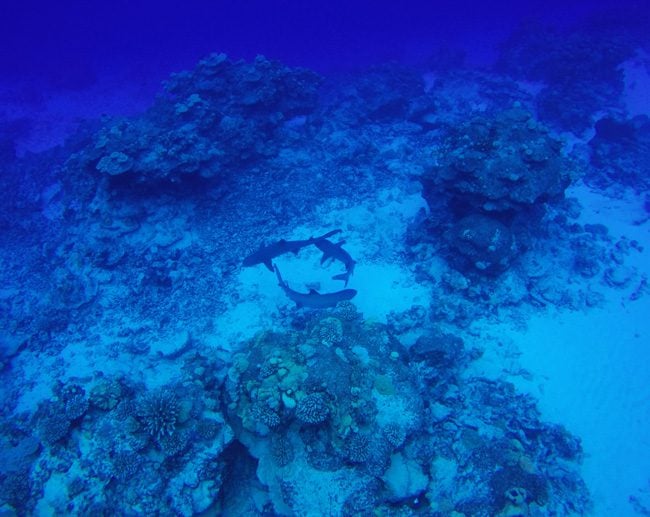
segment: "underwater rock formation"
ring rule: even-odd
[[[474,269],[480,272],[495,273],[505,271],[510,265],[517,252],[517,244],[510,229],[498,220],[479,214],[474,214],[462,218],[445,233],[444,237],[450,248],[457,252],[453,256],[461,270],[466,269]]]
[[[253,63],[233,62],[222,54],[213,54],[198,63],[194,71],[175,74],[165,83],[165,93],[145,115],[131,119],[117,120],[103,127],[94,138],[94,144],[73,158],[77,165],[129,183],[179,182],[185,180],[227,177],[235,169],[253,164],[259,159],[276,155],[282,145],[282,128],[297,118],[307,116],[316,108],[319,77],[313,72],[303,69],[292,69],[259,56]]]
[[[533,23],[526,24],[512,35],[502,49],[497,69],[519,78],[541,82],[543,86],[537,98],[537,107],[541,119],[562,129],[580,133],[592,125],[594,115],[605,106],[617,106],[623,87],[623,71],[620,65],[634,54],[637,45],[642,46],[641,42],[645,39],[643,24],[620,27],[615,19],[610,23],[601,21],[564,31],[551,30]],[[603,37],[604,31],[609,36]]]
[[[650,188],[650,180],[646,172],[650,167],[650,119],[646,116],[638,116],[629,120],[622,120],[612,117],[604,117],[595,123],[595,134],[589,142],[589,146],[592,152],[590,172],[586,179],[590,185],[603,189],[614,187],[617,191],[627,187],[639,193],[647,192]]]
[[[414,498],[420,499],[422,507],[433,513],[454,509],[475,515],[494,515],[514,504],[522,511],[562,511],[572,505],[582,509],[589,504],[588,495],[576,471],[557,473],[552,465],[558,455],[568,461],[580,461],[580,443],[559,427],[542,423],[531,399],[515,392],[512,385],[479,379],[462,380],[461,373],[469,358],[461,339],[434,329],[423,335],[408,354],[387,327],[357,319],[339,320],[341,335],[336,341],[322,340],[322,329],[331,327],[333,316],[326,314],[308,318],[304,330],[283,333],[266,332],[256,336],[234,360],[225,388],[228,416],[237,438],[257,460],[257,479],[267,486],[271,505],[276,513],[319,514],[326,508],[337,513],[350,506],[357,486],[373,487],[364,496],[376,510],[411,504]],[[272,409],[277,418],[272,425],[255,409],[261,406]],[[468,489],[470,478],[476,486],[485,486],[485,492]],[[309,494],[298,489],[309,485]],[[461,385],[464,395],[458,396]]]
[[[531,114],[520,108],[515,107],[489,118],[479,117],[473,119],[453,133],[437,155],[439,164],[423,177],[425,198],[437,195],[441,188],[449,197],[453,208],[460,212],[477,211],[510,217],[538,203],[560,199],[569,183],[572,173],[576,168],[562,153],[562,143],[550,135],[548,130],[534,119]]]
[[[435,227],[429,231],[441,232],[450,263],[460,271],[489,275],[498,274],[508,270],[518,256],[528,247],[533,236],[542,233],[541,221],[546,211],[546,206],[560,203],[572,178],[578,176],[581,171],[579,164],[564,154],[561,141],[554,137],[523,108],[516,106],[490,117],[478,116],[449,133],[440,149],[434,151],[437,164],[422,176],[423,195],[432,209],[431,219]]]

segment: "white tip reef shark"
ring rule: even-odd
[[[353,273],[356,262],[347,251],[342,248],[342,245],[345,244],[345,239],[336,244],[326,239],[331,235],[325,235],[314,242],[315,246],[324,253],[321,259],[321,264],[328,260],[337,260],[345,266],[345,272],[334,276],[333,278],[339,280],[343,280],[346,287],[350,276]]]
[[[295,302],[297,307],[304,307],[316,309],[321,309],[336,306],[339,302],[352,299],[358,292],[353,289],[346,289],[339,291],[321,294],[311,288],[308,293],[301,293],[291,289],[286,281],[284,281],[277,266],[273,265],[280,286],[291,300]]]
[[[282,239],[266,246],[262,245],[259,249],[245,258],[242,266],[249,267],[259,264],[264,264],[272,273],[274,270],[272,260],[277,257],[286,253],[292,253],[296,254],[303,248],[313,244],[317,245],[322,240],[341,232],[343,230],[337,229],[318,237],[313,237],[303,240],[295,240],[291,241]]]

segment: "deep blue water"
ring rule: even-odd
[[[0,6],[0,513],[8,515],[648,515],[650,511],[650,411],[647,376],[650,174],[650,10],[646,2],[529,2],[524,4],[461,2],[312,2],[75,3],[27,3]]]
[[[611,13],[605,17],[623,16],[626,22],[638,22],[640,16],[647,16],[647,2],[579,1],[570,3],[538,1],[515,4],[510,2],[482,3],[470,1],[416,2],[361,1],[357,2],[267,2],[254,0],[250,2],[218,1],[197,1],[185,6],[170,2],[110,2],[103,3],[65,2],[57,4],[33,1],[3,4],[0,19],[1,69],[3,78],[30,78],[39,84],[67,87],[84,87],[107,68],[117,71],[126,69],[140,82],[144,73],[154,73],[158,82],[172,72],[192,67],[197,60],[214,51],[222,51],[235,58],[253,59],[259,53],[293,66],[305,66],[321,71],[333,71],[394,60],[410,63],[422,61],[442,48],[463,49],[476,63],[487,64],[496,56],[496,48],[522,21],[531,20],[563,28],[575,26],[591,13]]]

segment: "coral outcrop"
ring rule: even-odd
[[[94,144],[73,158],[76,164],[125,183],[146,183],[196,181],[200,179],[227,178],[239,168],[251,166],[261,159],[277,155],[285,140],[284,127],[301,123],[301,118],[313,112],[316,107],[319,76],[305,69],[292,69],[259,56],[253,63],[233,62],[222,54],[213,54],[198,63],[194,71],[175,74],[166,82],[164,95],[145,115],[135,119],[116,120],[102,128],[94,138]]]
[[[228,415],[239,440],[258,461],[257,478],[267,486],[275,513],[316,514],[327,508],[336,513],[351,505],[355,486],[375,487],[364,495],[377,511],[421,499],[421,504],[433,513],[452,508],[477,515],[494,515],[514,502],[506,494],[526,494],[516,502],[523,509],[536,507],[541,511],[553,511],[577,501],[580,508],[588,506],[588,495],[576,471],[557,473],[552,464],[559,455],[571,462],[580,461],[580,443],[561,429],[542,422],[530,398],[515,393],[512,385],[478,379],[462,380],[461,373],[471,358],[461,339],[431,327],[407,353],[388,327],[357,319],[340,320],[341,333],[336,345],[321,341],[321,328],[329,328],[331,314],[309,317],[303,330],[283,333],[267,332],[259,335],[239,354],[229,372],[225,388]],[[256,409],[261,405],[272,409],[277,418],[272,425]],[[296,489],[301,486],[310,486],[309,495]],[[471,484],[484,487],[483,491],[469,490]],[[333,491],[342,494],[334,504]],[[441,470],[442,461],[449,463],[445,471]],[[409,357],[409,362],[394,357]]]

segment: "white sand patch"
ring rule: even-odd
[[[392,311],[400,312],[408,310],[414,305],[421,305],[428,308],[431,297],[430,290],[425,286],[416,282],[410,271],[402,266],[395,264],[382,264],[370,263],[359,269],[357,283],[360,287],[358,295],[353,301],[367,320],[374,320],[385,324],[388,313]]]
[[[323,207],[323,218],[332,222],[328,227],[344,229],[343,237],[346,241],[345,248],[357,261],[354,274],[351,278],[350,287],[357,289],[359,294],[352,300],[367,319],[385,322],[388,312],[408,310],[413,304],[429,305],[430,289],[416,282],[414,276],[401,259],[405,234],[408,227],[420,210],[427,210],[427,205],[417,189],[411,193],[395,188],[382,190],[371,203],[349,207]]]
[[[156,363],[152,362],[148,362],[141,368],[135,367],[131,373],[132,378],[140,378],[145,384],[148,390],[154,390],[175,383],[184,378],[181,371],[182,362],[178,361],[161,361]]]
[[[352,301],[367,319],[385,322],[389,311],[405,311],[415,304],[428,306],[429,290],[415,281],[413,275],[400,258],[405,234],[409,223],[426,204],[418,192],[407,194],[394,188],[385,190],[369,203],[347,207],[343,200],[330,200],[317,210],[324,224],[318,227],[297,227],[291,235],[274,236],[274,239],[305,239],[339,228],[343,231],[330,239],[334,242],[345,240],[344,247],[357,262],[347,287],[359,291]],[[241,269],[231,292],[228,310],[215,318],[216,335],[209,337],[208,342],[230,350],[262,329],[272,328],[279,310],[295,306],[279,287],[276,275],[260,264],[253,267]],[[305,293],[311,288],[323,293],[338,291],[347,288],[342,281],[331,278],[345,270],[341,262],[331,261],[321,264],[322,253],[316,247],[307,247],[297,255],[288,254],[278,257],[274,262],[279,268],[284,279],[293,290]]]
[[[527,329],[514,329],[508,324],[478,322],[474,329],[484,340],[487,347],[486,356],[473,367],[477,373],[493,377],[506,377],[517,385],[518,389],[532,394],[537,398],[545,420],[561,423],[571,432],[581,437],[586,455],[583,474],[595,500],[595,515],[629,515],[633,513],[627,498],[647,486],[650,473],[650,381],[648,366],[650,362],[650,326],[647,319],[650,314],[650,294],[635,301],[629,301],[629,290],[616,290],[600,285],[598,289],[607,296],[607,306],[584,313],[551,310],[546,315],[533,315],[527,323]],[[639,199],[613,200],[579,187],[572,190],[585,206],[581,222],[602,223],[608,227],[613,238],[625,237],[638,240],[646,250],[650,248],[649,224],[634,225],[642,211]],[[633,251],[626,260],[643,274],[650,275],[650,264],[646,254]]]
[[[650,395],[647,366],[650,362],[649,334],[646,315],[650,314],[650,300],[645,298],[625,308],[618,306],[618,301],[612,301],[606,308],[586,313],[562,313],[553,320],[538,316],[530,320],[528,331],[511,334],[522,350],[521,364],[535,375],[531,382],[520,380],[515,382],[519,388],[533,393],[540,401],[540,408],[547,419],[563,423],[569,430],[582,438],[586,456],[583,474],[596,502],[596,515],[627,515],[631,513],[627,498],[647,484],[650,471]]]
[[[413,185],[413,192],[409,193],[396,187],[380,191],[372,201],[361,205],[347,206],[341,206],[341,200],[333,200],[320,207],[317,212],[327,228],[343,228],[342,236],[349,244],[345,247],[355,257],[379,257],[392,261],[396,260],[396,254],[401,251],[405,233],[409,224],[415,217],[420,210],[428,210],[425,200],[421,196],[418,185]]]
[[[35,413],[39,404],[43,401],[52,397],[52,390],[57,373],[59,369],[55,364],[56,359],[50,356],[45,356],[35,357],[33,353],[28,351],[24,351],[14,358],[12,368],[16,372],[20,372],[20,376],[16,375],[16,383],[20,379],[22,382],[21,393],[16,405],[15,413],[27,412],[31,414]]]
[[[35,514],[43,516],[59,515],[70,510],[67,507],[68,499],[67,484],[68,480],[64,473],[54,472],[45,482],[42,490],[44,495],[39,499],[35,509]]]
[[[579,219],[580,224],[591,223],[597,223],[606,225],[610,231],[609,234],[616,237],[630,233],[639,233],[646,236],[650,235],[650,227],[643,228],[637,223],[647,218],[643,207],[644,201],[643,197],[635,195],[631,190],[627,192],[626,197],[617,199],[605,196],[581,183],[569,187],[566,193],[568,197],[576,197],[584,207]]]

